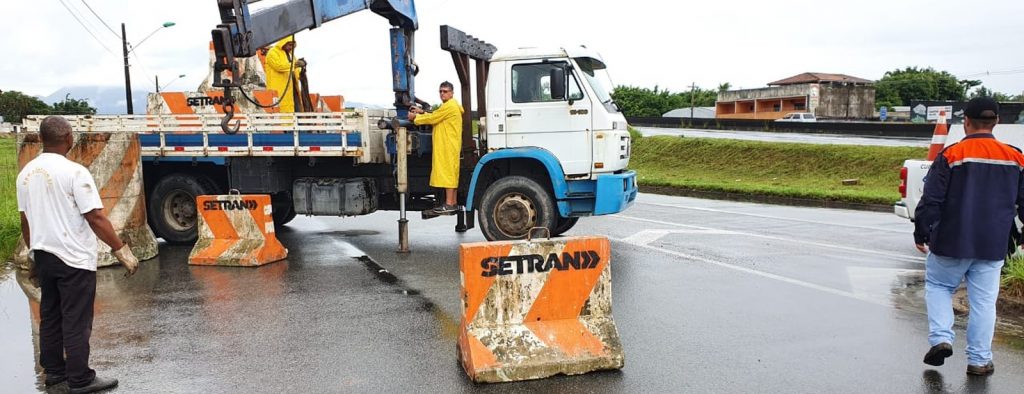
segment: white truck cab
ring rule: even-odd
[[[486,126],[489,149],[499,149],[525,147],[543,147],[551,152],[561,165],[566,176],[575,179],[594,179],[597,175],[624,170],[628,164],[630,145],[626,119],[611,99],[612,84],[603,61],[596,51],[581,46],[575,47],[546,49],[538,48],[523,48],[498,52],[491,58],[487,86],[487,100],[491,105],[488,110]]]

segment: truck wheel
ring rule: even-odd
[[[580,217],[575,217],[563,218],[559,217],[556,226],[552,230],[550,235],[555,236],[561,235],[573,227],[578,221]]]
[[[291,194],[288,192],[280,192],[272,195],[272,215],[275,227],[280,227],[286,224],[295,218],[297,214],[294,208]]]
[[[198,216],[195,202],[196,196],[203,195],[217,194],[219,189],[213,181],[205,177],[180,174],[172,174],[161,179],[156,185],[151,193],[148,206],[151,225],[156,232],[170,244],[187,244],[194,243],[197,238],[197,232]]]
[[[509,176],[499,180],[488,187],[481,198],[481,206],[479,216],[480,227],[485,238],[492,241],[497,240],[504,240],[525,239],[531,228],[538,227],[553,229],[557,222],[558,214],[554,199],[542,186],[532,179],[522,176]]]

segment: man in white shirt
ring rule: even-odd
[[[74,139],[70,124],[61,117],[49,116],[40,123],[40,135],[44,151],[24,167],[17,177],[17,196],[23,238],[34,256],[34,263],[30,274],[41,288],[40,321],[40,363],[46,374],[45,385],[49,387],[67,382],[71,393],[87,393],[108,389],[117,385],[117,380],[98,377],[88,364],[96,285],[97,253],[97,236],[112,249],[114,256],[127,268],[126,276],[133,274],[139,263],[127,246],[120,240],[103,210],[103,206],[93,178],[87,168],[64,157],[73,145]]]

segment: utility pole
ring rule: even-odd
[[[155,75],[155,92],[158,93],[160,92],[159,77],[158,75]]]
[[[127,108],[127,114],[133,114],[133,106],[130,80],[130,76],[128,58],[128,45],[126,39],[125,24],[121,23],[124,63],[125,85]]]
[[[692,82],[691,87],[691,102],[690,123],[690,127],[693,127],[694,118],[695,98],[694,93],[695,95],[695,82]]]

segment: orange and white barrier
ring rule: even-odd
[[[189,257],[189,264],[194,265],[250,266],[258,266],[285,259],[288,252],[276,237],[272,215],[271,199],[269,195],[247,195],[229,194],[231,195],[197,196],[197,210],[199,214],[199,228],[198,239]]]
[[[928,153],[927,160],[932,161],[934,160],[945,146],[948,136],[948,128],[946,122],[946,115],[945,111],[940,111],[938,119],[935,127],[931,144]]]
[[[149,260],[158,254],[157,240],[147,222],[139,141],[136,133],[85,133],[75,132],[75,143],[68,153],[67,158],[86,167],[94,178],[106,213],[118,236],[130,246],[133,254],[140,260]],[[28,134],[17,134],[18,164],[19,171],[42,151],[42,143],[37,132],[42,117],[31,117],[24,120]],[[105,243],[98,241],[98,267],[118,264]],[[15,251],[15,263],[21,266],[27,266],[27,249],[21,237],[18,237],[18,244]]]
[[[458,341],[460,362],[473,382],[502,382],[544,378],[558,374],[574,375],[598,370],[619,369],[624,365],[623,349],[611,312],[611,295],[610,244],[606,237],[570,237],[538,241],[488,242],[461,244],[460,249],[463,313]]]

